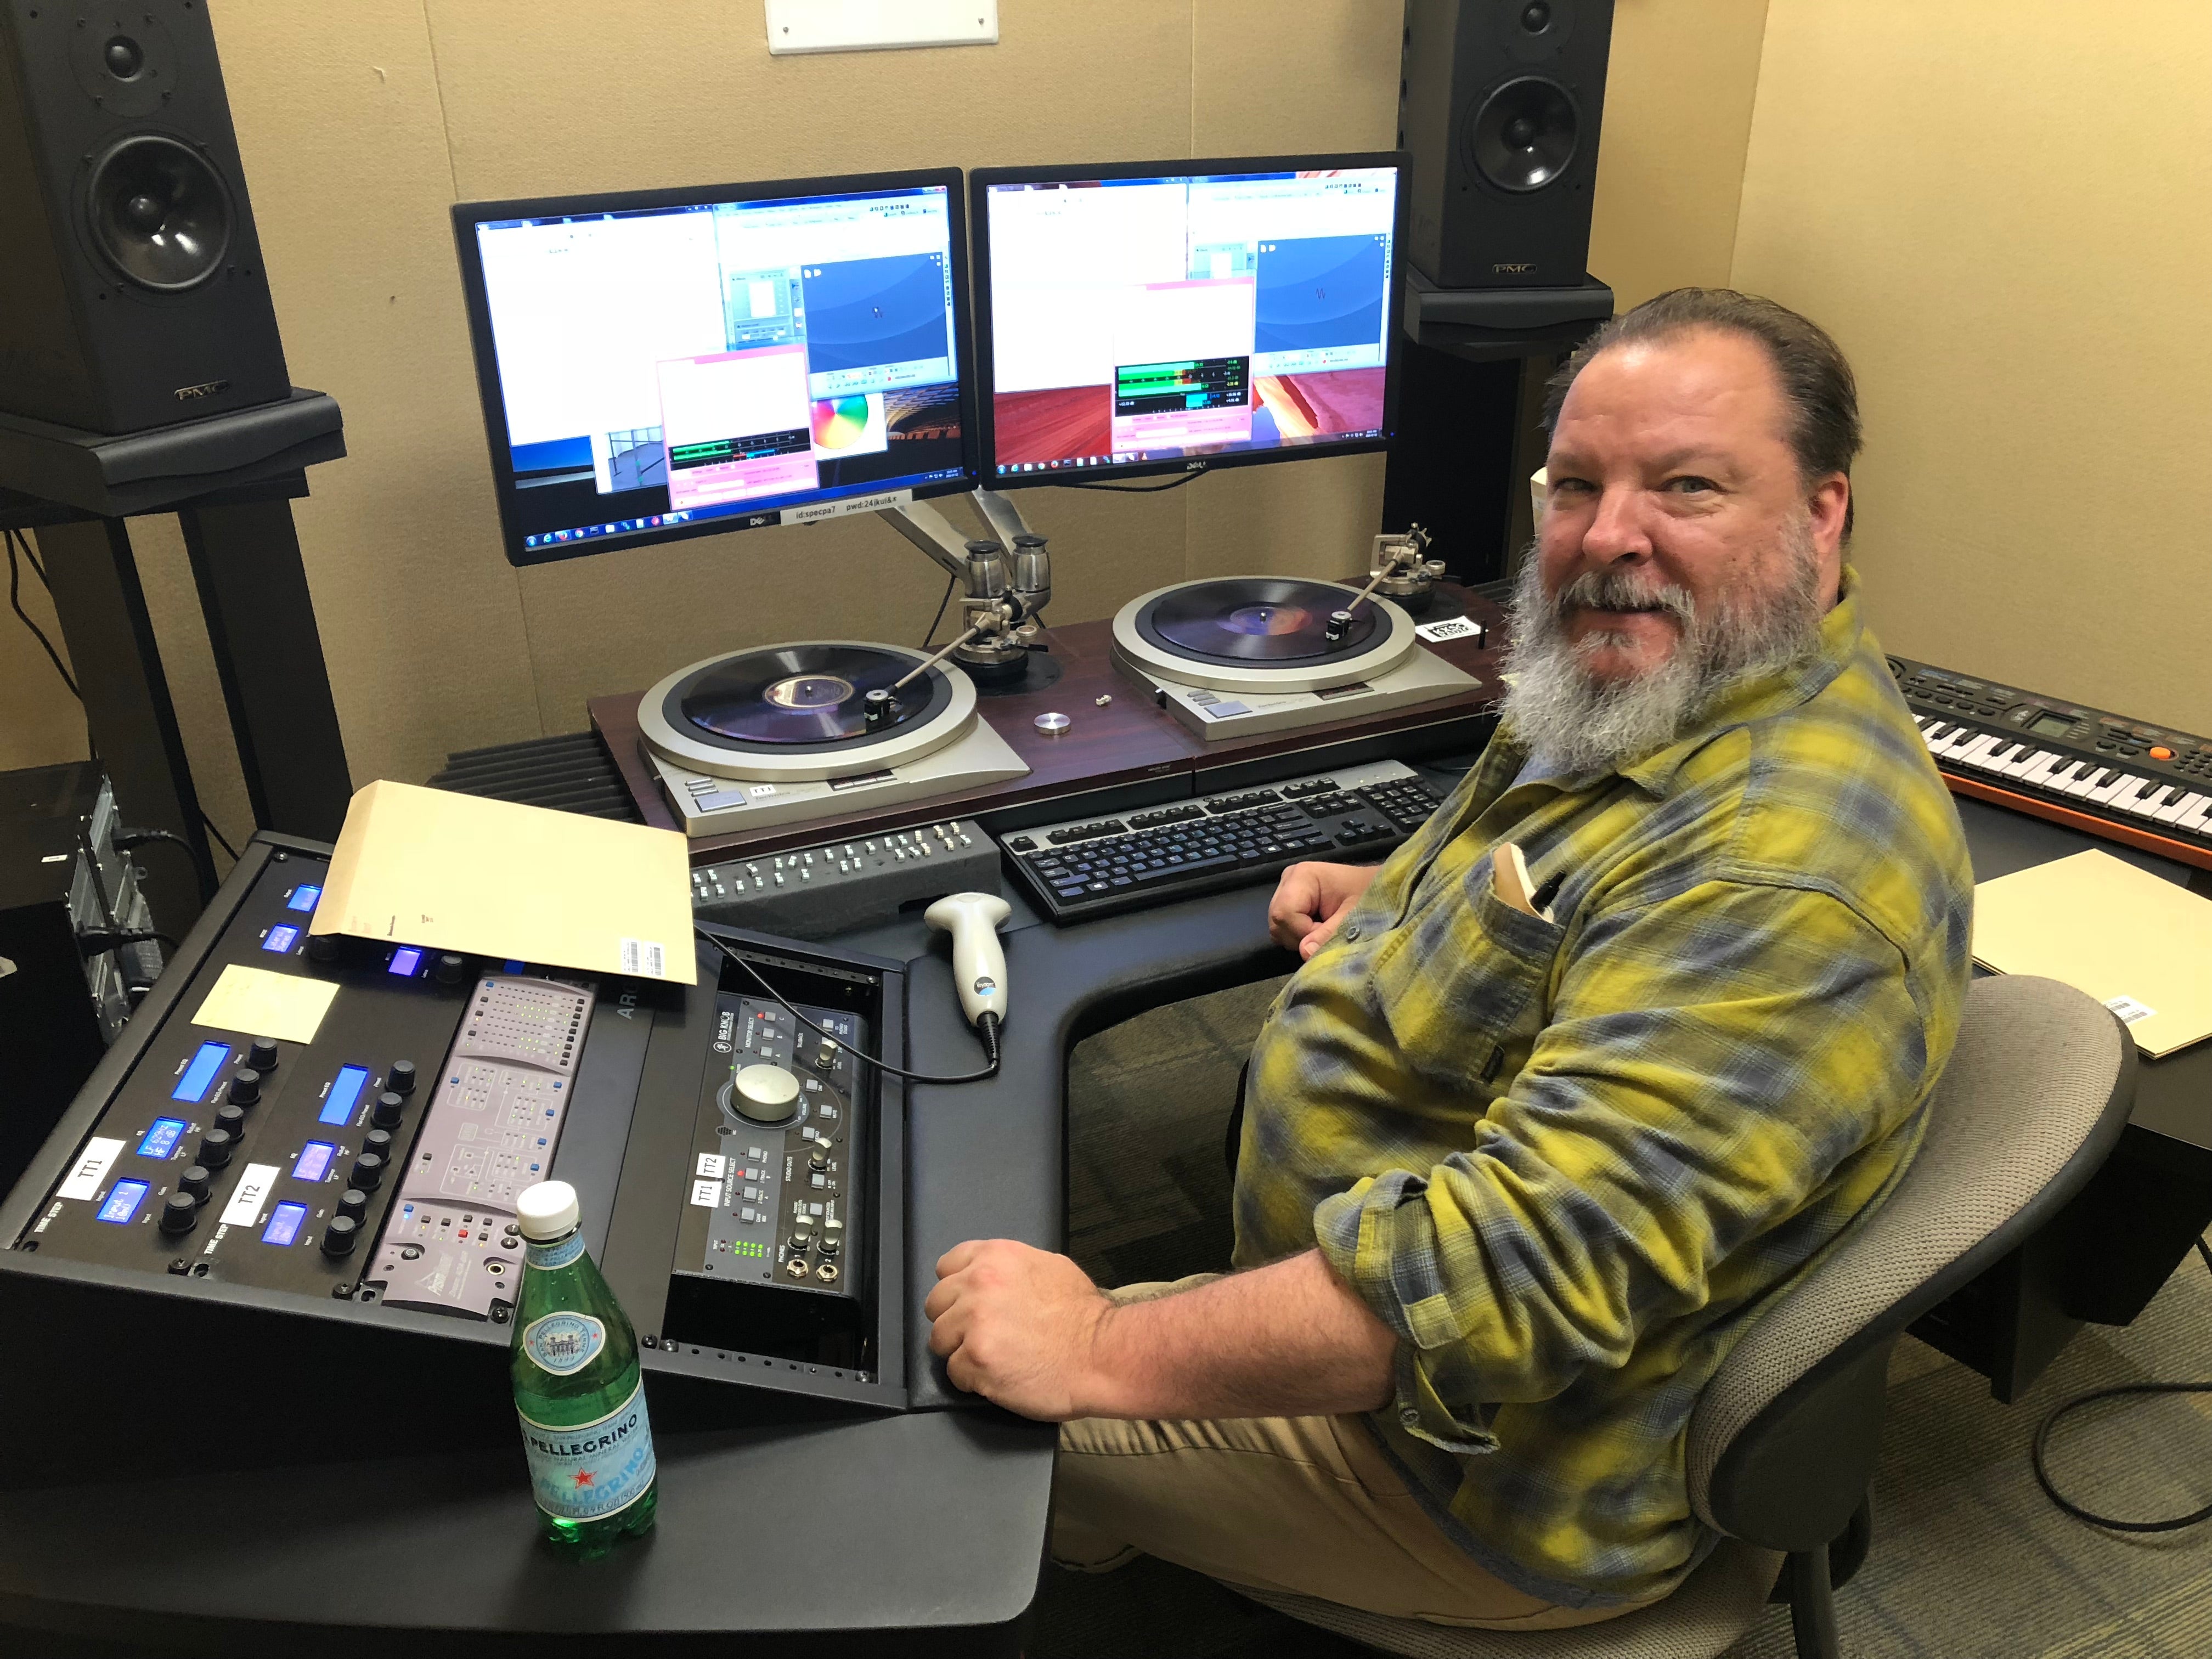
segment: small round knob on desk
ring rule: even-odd
[[[459,985],[468,977],[468,962],[466,957],[455,953],[445,953],[438,957],[434,965],[433,976],[437,984],[450,987]]]
[[[232,1132],[218,1126],[207,1130],[201,1137],[197,1162],[210,1170],[219,1170],[228,1165],[235,1149],[236,1138]]]
[[[388,1067],[386,1081],[386,1090],[403,1097],[412,1094],[416,1084],[417,1073],[414,1062],[407,1060],[396,1060]]]
[[[331,1218],[325,1225],[320,1248],[324,1255],[333,1259],[341,1259],[351,1254],[358,1240],[361,1226],[360,1221],[342,1213]]]
[[[368,1202],[368,1193],[350,1186],[341,1194],[337,1206],[338,1214],[358,1221],[364,1214]]]
[[[216,1115],[216,1127],[226,1132],[232,1137],[234,1143],[241,1139],[246,1115],[243,1108],[234,1104],[225,1104],[218,1109]]]
[[[190,1196],[197,1202],[204,1202],[208,1196],[211,1183],[211,1172],[204,1166],[195,1164],[185,1168],[179,1176],[178,1183],[180,1192]]]
[[[363,1152],[379,1157],[388,1166],[392,1159],[392,1137],[389,1132],[381,1128],[373,1128],[363,1136]]]
[[[808,1161],[810,1168],[816,1171],[825,1171],[830,1164],[829,1147],[826,1143],[817,1142],[813,1145]]]
[[[198,1201],[187,1192],[170,1194],[164,1200],[160,1212],[158,1224],[160,1231],[167,1236],[176,1237],[191,1231],[196,1224],[198,1207]]]
[[[764,1125],[772,1125],[786,1121],[795,1114],[795,1105],[800,1092],[799,1079],[781,1066],[756,1063],[738,1069],[732,1078],[732,1098],[738,1113],[749,1121]]]
[[[386,1167],[386,1159],[382,1155],[371,1152],[365,1152],[354,1161],[350,1175],[350,1185],[365,1192],[373,1192],[380,1183]]]
[[[250,1106],[258,1103],[261,1097],[262,1074],[259,1070],[250,1066],[241,1066],[233,1075],[227,1091],[227,1098],[229,1103],[242,1107]]]
[[[405,1103],[399,1092],[386,1091],[379,1095],[372,1109],[372,1121],[380,1131],[392,1128],[398,1124],[404,1112]]]
[[[252,1040],[249,1047],[246,1064],[249,1066],[264,1073],[274,1068],[278,1062],[279,1054],[276,1040],[266,1037],[258,1037]]]
[[[307,939],[307,954],[309,960],[318,964],[326,965],[335,963],[338,958],[340,951],[340,936],[336,934],[311,934]]]

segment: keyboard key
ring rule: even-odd
[[[2192,804],[2202,803],[2205,798],[2198,794],[2173,790],[2169,792],[2170,798],[2160,805],[2156,816],[2160,822],[2169,823],[2178,823],[2188,811]]]
[[[1133,878],[1139,883],[1148,883],[1183,877],[1210,870],[1235,868],[1237,861],[1234,858],[1222,856],[1200,860],[1188,860],[1164,869],[1151,870],[1137,874]]]

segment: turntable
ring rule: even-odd
[[[641,700],[638,720],[663,787],[690,836],[732,833],[954,793],[1027,775],[1028,766],[977,712],[977,691],[967,675],[950,662],[901,647],[853,641],[805,641],[758,647],[697,662],[662,679]]]
[[[1374,591],[1332,582],[1277,577],[1237,577],[1174,585],[1151,592],[1123,606],[1113,622],[1113,655],[1119,668],[1157,696],[1176,720],[1211,741],[1372,714],[1476,690],[1481,683],[1422,647],[1406,611]]]

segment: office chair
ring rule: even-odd
[[[1799,1659],[1841,1659],[1832,1592],[1856,1570],[1872,1535],[1869,1488],[1876,1460],[1889,1355],[1907,1325],[2021,1244],[2057,1215],[2110,1153],[2127,1120],[2136,1083],[2136,1047],[2113,1016],[2085,994],[2046,978],[1997,976],[1971,985],[1955,1051],[1936,1092],[1922,1148],[1887,1202],[1860,1230],[1752,1323],[1701,1395],[1688,1431],[1686,1465],[1692,1507],[1722,1538],[1674,1594],[1645,1609],[1581,1628],[1533,1632],[1487,1632],[1387,1617],[1310,1598],[1231,1586],[1248,1597],[1376,1649],[1423,1659],[1713,1659],[1753,1629],[1771,1601],[1790,1603]]]

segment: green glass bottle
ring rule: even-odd
[[[603,1554],[623,1535],[645,1533],[653,1524],[656,1505],[656,1465],[635,1334],[582,1243],[577,1194],[567,1182],[544,1182],[526,1188],[516,1201],[526,1262],[515,1315],[509,1370],[543,1534],[554,1543],[585,1557]]]

